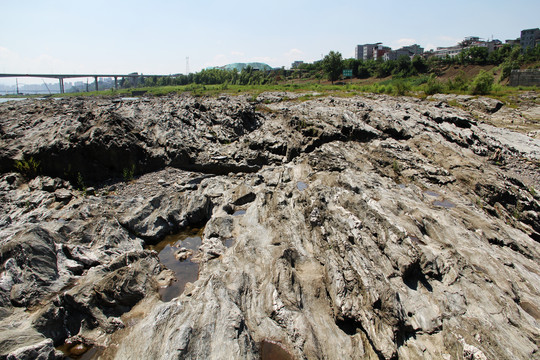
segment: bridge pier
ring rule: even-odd
[[[115,85],[115,89],[118,89],[118,77],[115,76],[114,79]]]
[[[59,79],[59,83],[60,93],[63,94],[64,92],[64,84],[63,79],[61,76]]]
[[[95,81],[95,90],[98,91],[98,77],[96,77],[98,76],[94,77]]]

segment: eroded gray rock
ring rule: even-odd
[[[540,143],[531,137],[480,123],[471,113],[481,112],[486,119],[504,112],[495,101],[469,98],[457,99],[472,106],[455,109],[442,99],[437,102],[379,96],[345,98],[329,97],[289,102],[284,94],[261,94],[256,107],[244,97],[209,99],[175,97],[126,102],[98,99],[16,103],[12,110],[0,105],[3,147],[0,156],[3,169],[9,169],[14,159],[33,154],[51,177],[37,177],[28,183],[12,172],[0,176],[0,329],[0,356],[57,356],[49,348],[75,336],[106,347],[104,357],[122,359],[159,358],[259,359],[264,343],[274,343],[295,358],[447,359],[472,357],[504,359],[529,359],[538,357],[539,274],[537,270],[540,209],[538,163]],[[199,263],[199,279],[186,287],[183,294],[167,303],[158,299],[157,288],[170,282],[171,274],[160,265],[157,253],[142,248],[184,228],[205,225],[201,245],[191,259]],[[84,174],[101,169],[98,178],[120,177],[136,165],[132,180],[95,186],[91,194],[57,179],[59,168],[76,160],[85,155],[88,162],[76,170]],[[179,262],[192,254],[180,249]],[[24,315],[29,304],[34,306],[31,316]],[[56,167],[44,160],[45,155],[55,160]]]

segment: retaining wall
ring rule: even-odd
[[[540,86],[540,69],[529,69],[527,70],[512,70],[511,73],[509,83],[510,86]]]

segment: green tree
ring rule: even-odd
[[[518,69],[520,68],[524,61],[523,55],[521,52],[521,46],[513,46],[510,50],[506,56],[501,64],[502,73],[501,76],[501,80],[506,78],[510,76],[511,70]]]
[[[131,81],[129,77],[122,77],[120,84],[121,88],[130,88],[131,86]]]
[[[375,71],[374,71],[376,76],[380,78],[383,78],[391,75],[396,67],[398,61],[394,60],[389,60],[387,61],[377,61],[376,64]]]
[[[489,54],[487,47],[471,47],[464,50],[457,56],[459,63],[464,65],[471,64],[483,65],[487,63],[488,58]]]
[[[471,86],[471,93],[475,95],[484,95],[490,93],[493,85],[494,80],[493,75],[485,71],[481,70],[479,74],[473,79]]]
[[[493,50],[488,56],[488,63],[495,65],[498,65],[502,63],[510,54],[512,50],[512,46],[508,44],[505,44],[500,47]]]
[[[420,55],[415,55],[412,60],[411,63],[412,67],[417,73],[421,74],[426,73],[429,69],[428,65],[425,59]]]
[[[446,84],[447,89],[451,91],[466,91],[468,88],[468,81],[466,76],[463,70],[460,70],[456,76],[452,79],[448,79],[447,83]]]
[[[361,60],[359,60],[352,58],[347,59],[343,60],[343,69],[351,69],[353,73],[353,77],[358,77],[358,68],[361,62]]]
[[[528,63],[537,62],[535,61],[540,61],[540,44],[536,45],[533,49],[532,47],[527,49],[524,53],[523,57],[525,62]]]
[[[462,41],[458,44],[461,48],[465,48],[468,47],[473,44],[473,41],[469,39],[467,39]]]
[[[409,56],[403,55],[401,55],[396,62],[394,68],[391,73],[397,77],[403,78],[409,76],[414,75],[414,70],[413,70]]]
[[[329,54],[324,57],[323,62],[323,69],[325,73],[331,81],[332,83],[339,78],[342,72],[343,68],[342,56],[340,52],[329,51]]]
[[[439,81],[436,77],[432,76],[430,76],[430,77],[425,85],[425,89],[424,91],[426,95],[433,95],[439,93],[443,93],[444,89],[443,83]]]
[[[360,61],[360,63],[357,68],[357,77],[362,79],[369,78],[371,75],[370,67],[368,63],[363,61]]]

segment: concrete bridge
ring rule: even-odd
[[[60,93],[64,93],[64,79],[69,78],[89,78],[93,77],[95,80],[95,90],[98,91],[98,78],[114,78],[115,82],[115,88],[118,89],[118,78],[137,78],[160,77],[173,77],[178,76],[177,74],[173,75],[145,75],[136,73],[132,73],[124,75],[120,74],[4,74],[0,73],[0,78],[7,77],[17,77],[15,78],[24,77],[47,78],[54,78],[59,80]]]

